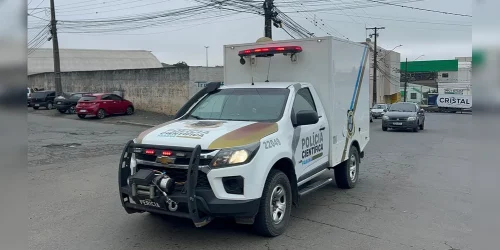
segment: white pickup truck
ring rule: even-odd
[[[120,199],[127,213],[148,212],[191,219],[197,227],[205,225],[216,217],[234,217],[237,223],[253,224],[258,233],[268,236],[277,236],[284,232],[289,222],[292,206],[298,205],[301,197],[334,181],[331,175],[323,174],[333,168],[337,186],[344,189],[353,188],[358,181],[360,162],[369,139],[369,72],[367,50],[365,45],[330,37],[311,39],[228,45],[224,48],[225,72],[224,87],[217,83],[209,84],[186,103],[177,114],[176,119],[145,131],[126,145],[120,161],[119,174]]]

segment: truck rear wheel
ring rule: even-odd
[[[359,152],[355,146],[351,146],[349,153],[348,159],[339,165],[334,169],[334,173],[337,186],[342,189],[349,189],[354,188],[357,183],[358,178],[359,174]]]
[[[291,186],[288,177],[281,171],[272,169],[269,174],[263,192],[258,213],[255,219],[254,227],[258,234],[270,237],[278,236],[284,232],[288,224],[290,218],[292,202],[292,197]]]

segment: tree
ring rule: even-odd
[[[179,62],[174,64],[173,65],[173,66],[178,67],[189,67],[189,66],[186,62],[182,61]]]

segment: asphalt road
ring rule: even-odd
[[[117,166],[120,152],[126,141],[138,135],[145,128],[52,117],[34,113],[28,113],[29,213],[29,248],[39,250],[106,249],[110,250],[139,249],[379,249],[387,250],[416,249],[472,249],[472,163],[470,150],[466,142],[473,136],[469,132],[472,121],[472,115],[450,114],[427,114],[426,130],[415,133],[411,132],[381,131],[381,120],[375,120],[371,125],[371,140],[366,150],[366,158],[362,161],[360,179],[356,188],[348,191],[340,190],[334,185],[328,186],[304,198],[300,207],[293,210],[291,224],[284,235],[274,238],[264,238],[253,234],[250,226],[238,225],[229,220],[216,220],[204,228],[195,228],[190,221],[173,218],[164,218],[148,214],[126,214],[119,201],[117,189]]]

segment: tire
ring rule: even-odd
[[[134,112],[134,108],[132,106],[128,106],[130,107],[127,107],[126,114],[128,115],[132,115]]]
[[[290,183],[288,177],[281,171],[273,169],[270,172],[266,181],[260,203],[259,210],[254,223],[254,228],[258,234],[269,237],[274,237],[282,234],[286,229],[290,219],[292,203],[292,192]],[[273,205],[273,202],[278,202],[284,212],[279,212],[280,210],[276,208],[278,207]],[[275,219],[272,212],[276,212],[276,219]]]
[[[38,107],[33,107],[34,110],[38,110],[40,108]]]
[[[96,115],[96,116],[98,119],[102,119],[106,117],[106,111],[105,113],[104,109],[99,109]]]
[[[49,110],[53,109],[53,105],[50,101],[49,104],[48,102],[46,106],[47,110]]]
[[[355,146],[351,146],[349,152],[348,160],[345,161],[339,165],[334,169],[334,173],[337,186],[342,189],[350,189],[355,187],[357,183],[359,175],[359,167],[360,159],[358,150]]]
[[[69,113],[71,114],[75,114],[76,112],[76,107],[75,106],[71,106],[68,110]]]
[[[82,114],[78,114],[78,117],[81,119],[83,119],[87,116],[83,114]]]
[[[62,114],[66,113],[66,110],[58,109],[58,111]]]
[[[414,132],[419,132],[419,126],[417,125],[416,127],[411,130]]]
[[[383,132],[384,131],[387,131],[389,129],[386,127],[382,127]]]
[[[419,126],[420,130],[424,130],[424,123],[423,123]]]

